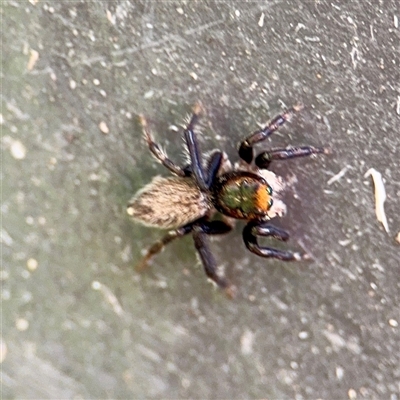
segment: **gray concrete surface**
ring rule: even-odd
[[[265,1],[261,2],[169,1],[8,1],[2,2],[2,88],[1,92],[2,164],[2,397],[6,399],[128,398],[337,399],[373,398],[400,400],[399,337],[399,243],[394,239],[400,230],[400,149],[400,13],[398,1]],[[241,238],[241,224],[230,234],[212,241],[214,254],[239,289],[239,296],[232,302],[207,282],[189,237],[174,243],[156,258],[150,270],[141,276],[133,270],[142,250],[163,234],[131,223],[125,212],[126,202],[135,191],[163,169],[153,161],[142,141],[136,115],[147,115],[155,135],[173,159],[181,160],[182,140],[176,129],[198,99],[208,111],[203,121],[202,147],[206,151],[218,146],[235,159],[237,141],[283,108],[301,100],[307,108],[265,145],[330,145],[334,155],[274,164],[273,169],[293,184],[286,196],[290,213],[277,223],[292,233],[288,248],[309,250],[315,260],[297,264],[261,259],[247,252]],[[387,195],[385,207],[390,233],[375,218],[373,183],[363,175],[372,166],[383,174]]]

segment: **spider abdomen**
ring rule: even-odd
[[[185,225],[198,219],[207,214],[211,207],[208,197],[202,192],[199,189],[192,178],[174,177],[175,176],[167,177],[156,176],[151,182],[133,196],[128,205],[127,213],[137,221],[145,225],[165,229],[173,229]]]

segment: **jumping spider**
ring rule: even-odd
[[[201,112],[200,104],[193,108],[193,114],[183,133],[191,163],[182,168],[170,160],[153,139],[144,117],[140,117],[145,139],[151,153],[175,176],[165,177],[157,176],[130,200],[127,211],[135,220],[145,225],[170,230],[163,238],[150,247],[138,265],[138,269],[143,269],[154,255],[160,252],[166,244],[177,238],[191,233],[205,270],[206,275],[230,296],[234,295],[235,287],[226,279],[217,273],[217,264],[210,250],[206,237],[210,235],[223,234],[232,229],[234,218],[249,221],[243,230],[243,239],[247,248],[252,252],[262,257],[291,261],[308,258],[306,254],[275,249],[258,245],[258,237],[271,237],[285,242],[289,237],[288,233],[270,224],[269,220],[276,216],[282,216],[287,208],[278,196],[283,184],[281,179],[267,169],[273,160],[285,160],[320,153],[329,153],[327,148],[309,146],[271,149],[263,152],[254,158],[253,146],[268,137],[303,107],[295,105],[274,118],[268,125],[256,131],[247,137],[239,144],[238,151],[241,162],[232,166],[224,152],[215,150],[203,161],[194,129]],[[219,219],[212,219],[217,212],[221,215]]]

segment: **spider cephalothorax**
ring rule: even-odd
[[[272,160],[282,160],[328,152],[326,148],[309,146],[273,149],[263,152],[254,159],[253,145],[264,140],[284,123],[297,111],[301,109],[300,105],[294,106],[276,117],[266,126],[247,137],[239,145],[239,155],[242,161],[232,166],[224,152],[217,150],[208,155],[204,163],[199,148],[194,128],[202,108],[197,105],[189,122],[184,131],[185,142],[190,156],[190,163],[182,168],[171,161],[154,141],[144,117],[141,118],[145,139],[151,152],[175,176],[165,177],[157,176],[129,201],[127,212],[136,220],[146,225],[170,230],[161,240],[150,247],[138,266],[141,270],[167,243],[178,237],[191,233],[208,277],[232,296],[234,292],[234,286],[217,273],[217,266],[205,236],[226,233],[232,229],[232,219],[240,219],[248,221],[243,231],[243,238],[247,248],[252,252],[263,257],[271,257],[287,261],[298,260],[308,257],[304,254],[264,247],[258,244],[258,237],[272,236],[276,239],[287,240],[289,236],[286,232],[271,225],[268,221],[276,216],[282,216],[287,208],[279,197],[283,184],[281,179],[267,169]],[[223,217],[216,219],[212,219],[217,212]]]

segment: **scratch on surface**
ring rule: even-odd
[[[371,24],[370,27],[371,40],[374,41],[375,41],[374,30],[373,24]]]
[[[335,182],[341,179],[345,174],[351,167],[348,165],[347,165],[338,173],[333,176],[328,180],[327,184],[330,185]]]
[[[377,220],[382,223],[386,232],[389,233],[389,229],[384,209],[384,203],[386,199],[386,193],[382,177],[382,174],[373,168],[371,168],[365,173],[364,177],[372,176],[374,184],[375,190],[375,209]]]
[[[124,309],[123,311],[122,307],[117,298],[108,287],[101,283],[97,281],[93,281],[92,284],[92,288],[95,290],[99,290],[104,296],[107,302],[112,306],[113,310],[117,315],[122,316],[125,314]]]
[[[122,49],[122,50],[113,51],[112,54],[115,58],[126,54],[133,54],[137,52],[145,50],[162,45],[169,42],[176,42],[174,43],[184,42],[184,39],[180,35],[170,34],[172,35],[167,35],[159,40],[146,43],[135,47]],[[212,27],[220,24],[224,22],[224,19],[221,19],[202,25],[195,28],[188,29],[184,31],[184,35],[189,36],[197,33],[197,34]]]
[[[185,42],[184,38],[180,35],[173,34],[169,34],[159,40],[153,41],[146,43],[133,47],[112,51],[111,54],[114,57],[120,57],[126,55],[134,54],[138,52],[146,50],[163,45],[169,42],[175,43],[176,44]],[[183,32],[183,36],[190,36],[194,34],[198,34],[212,27],[216,26],[225,22],[225,19],[220,19],[194,28],[188,29]],[[79,60],[75,62],[71,62],[71,66],[75,67],[75,66],[83,64],[89,66],[95,63],[99,62],[104,61],[104,56],[98,56],[96,57],[88,58],[84,60]]]
[[[195,28],[185,30],[184,33],[186,35],[192,35],[192,34],[201,32],[214,26],[216,26],[226,21],[224,20],[226,19],[218,19],[220,20],[213,21],[209,23],[202,25],[199,26]]]
[[[227,22],[227,19],[223,17],[219,19],[199,26],[184,30],[182,34],[168,34],[158,40],[140,44],[138,46],[115,50],[111,52],[111,56],[117,58],[126,55],[135,54],[135,53],[153,48],[163,45],[169,42],[177,44],[187,44],[185,40],[185,36],[190,36],[194,34],[198,34],[208,30],[214,27]],[[71,67],[75,67],[82,64],[89,66],[96,63],[106,61],[105,56],[96,56],[93,57],[70,62]],[[269,2],[267,6],[262,8],[262,12],[271,10],[276,5],[281,3],[281,1],[277,1],[275,2]],[[250,11],[251,18],[254,18],[254,14],[260,12],[260,6],[258,5]],[[125,62],[121,62],[117,65],[121,66],[125,65]],[[66,58],[65,54],[60,57]]]

